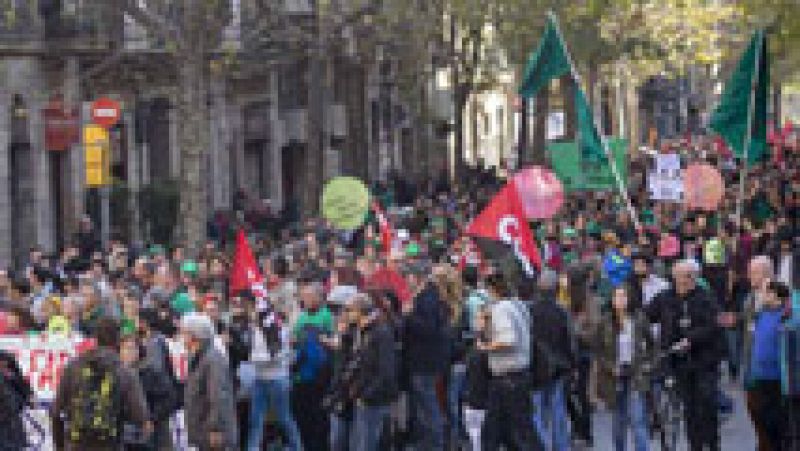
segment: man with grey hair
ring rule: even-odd
[[[556,300],[556,292],[558,284],[558,273],[545,268],[538,277],[538,299],[532,304],[531,313],[533,329],[532,334],[532,366],[535,412],[534,421],[536,429],[545,448],[560,451],[570,449],[571,441],[569,433],[569,422],[566,404],[565,379],[575,365],[576,345],[569,314]]]
[[[774,273],[773,262],[770,257],[764,255],[760,255],[753,258],[750,263],[748,269],[748,277],[750,284],[751,291],[745,303],[745,309],[759,309],[763,304],[763,300],[761,294],[765,285],[774,278]]]
[[[687,258],[675,264],[673,268],[674,287],[664,294],[663,303],[658,320],[661,325],[661,346],[675,353],[673,364],[673,370],[677,378],[679,391],[685,407],[685,418],[690,449],[719,449],[719,425],[717,396],[719,392],[719,365],[722,355],[721,330],[718,323],[719,311],[717,303],[708,290],[698,286],[699,273],[695,262]]]
[[[238,435],[236,419],[235,398],[233,384],[226,359],[213,345],[214,327],[209,317],[203,314],[190,313],[181,318],[180,329],[182,338],[189,355],[189,369],[185,384],[184,398],[185,421],[189,445],[202,450],[212,450],[231,451],[238,450]]]

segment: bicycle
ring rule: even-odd
[[[655,368],[659,368],[659,379],[654,383],[651,391],[654,397],[653,404],[654,427],[663,451],[674,451],[678,449],[678,442],[681,432],[683,413],[683,408],[679,393],[677,380],[663,364],[665,360],[679,352],[676,348],[657,354]]]

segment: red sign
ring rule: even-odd
[[[119,103],[113,99],[105,98],[101,98],[92,103],[91,110],[92,121],[98,125],[107,128],[114,126],[119,121],[121,108]]]
[[[47,105],[43,113],[45,124],[45,145],[47,150],[54,151],[65,151],[69,149],[72,144],[78,142],[79,136],[79,124],[78,115],[75,110],[68,111],[64,108],[63,101],[59,98],[53,98]]]

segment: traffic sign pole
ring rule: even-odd
[[[104,97],[96,100],[91,106],[91,118],[94,125],[87,125],[84,130],[84,139],[86,162],[87,185],[97,187],[100,200],[100,231],[102,247],[107,250],[110,239],[110,174],[111,154],[109,134],[108,129],[116,125],[120,119],[121,109],[119,102],[109,98]]]

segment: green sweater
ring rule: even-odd
[[[313,313],[307,311],[303,311],[300,313],[293,329],[293,335],[296,341],[302,341],[304,332],[309,327],[319,329],[324,334],[328,334],[333,333],[334,327],[333,318],[330,310],[326,307],[322,307]]]

